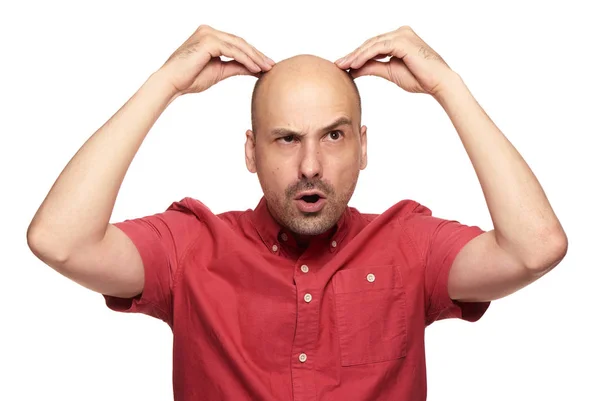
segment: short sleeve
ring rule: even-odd
[[[479,320],[488,308],[491,302],[463,302],[452,300],[448,292],[448,280],[451,267],[457,255],[467,243],[484,232],[480,227],[466,225],[454,220],[448,220],[432,216],[431,210],[424,206],[419,204],[413,212],[405,218],[404,225],[413,238],[423,264],[426,324],[429,325],[435,321],[450,318],[457,318],[472,322]]]
[[[132,298],[121,298],[103,294],[107,307],[114,311],[132,313],[142,313],[162,320],[170,324],[172,323],[172,292],[181,260],[190,246],[194,243],[203,230],[204,226],[194,214],[177,202],[171,205],[166,211],[152,215],[118,222],[113,224],[127,235],[135,245],[142,259],[144,268],[144,287],[142,293]]]

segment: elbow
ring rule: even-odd
[[[524,264],[527,270],[539,276],[548,272],[558,265],[563,260],[567,253],[568,249],[568,239],[564,232],[561,232],[547,236],[541,245],[537,246],[532,251],[530,256],[525,260]]]
[[[61,249],[52,239],[52,234],[44,233],[37,229],[34,229],[30,226],[27,231],[26,238],[28,247],[35,256],[43,262],[52,267],[58,266],[62,264],[66,261],[68,256],[67,253],[61,251]]]

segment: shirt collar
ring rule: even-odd
[[[279,224],[272,216],[268,208],[266,199],[263,195],[259,202],[255,208],[251,213],[251,221],[265,245],[271,252],[278,253],[282,245],[287,247],[298,248],[292,232],[287,228]],[[332,252],[341,244],[348,231],[348,225],[350,218],[350,211],[347,206],[337,223],[327,231],[321,234],[314,236],[311,241],[329,242],[330,248]]]

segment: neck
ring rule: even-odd
[[[298,234],[294,233],[294,237],[298,246],[301,248],[307,248],[313,236],[307,235]]]

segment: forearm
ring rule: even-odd
[[[553,263],[566,246],[566,236],[541,186],[533,173],[519,153],[482,109],[458,75],[456,75],[435,97],[449,116],[471,161],[482,188],[493,223],[498,244],[520,260],[526,266],[536,270],[546,270]]]
[[[160,115],[176,97],[173,87],[156,72],[136,92],[111,118],[88,139],[64,168],[36,213],[28,229],[27,237],[30,247],[35,247],[37,252],[56,259],[66,258],[71,249],[95,241],[100,241],[105,234],[118,192],[129,166],[147,134]]]

